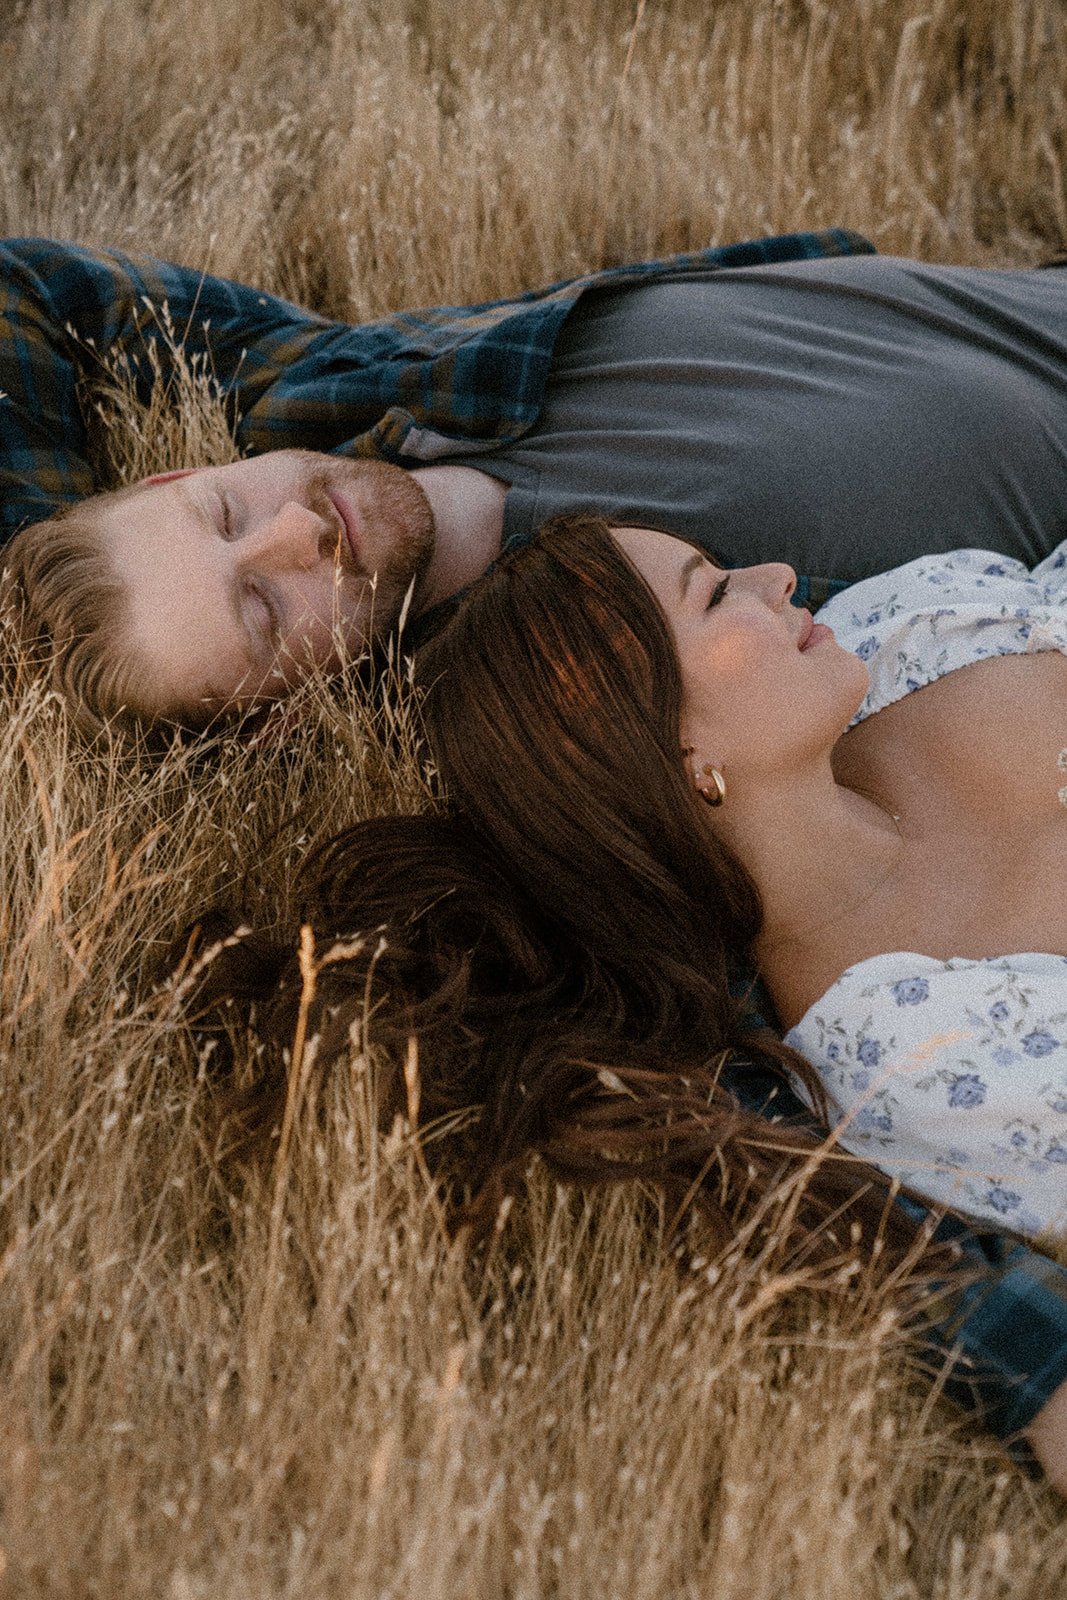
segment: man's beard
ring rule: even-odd
[[[331,519],[338,515],[327,493],[331,486],[351,495],[359,517],[361,531],[366,534],[366,549],[361,553],[367,566],[376,573],[371,634],[379,638],[395,625],[409,590],[415,594],[431,559],[435,543],[435,522],[429,500],[415,478],[402,468],[380,461],[336,457],[336,462],[324,467],[321,456],[315,456],[307,486],[308,502]],[[351,571],[355,564],[346,543],[345,554],[351,558],[341,563]]]

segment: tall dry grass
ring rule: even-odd
[[[294,867],[307,840],[374,810],[417,808],[429,792],[397,669],[389,742],[356,696],[310,688],[286,748],[176,747],[165,756],[79,744],[51,696],[24,682],[8,692],[0,729],[0,1596],[199,1598],[691,1596],[982,1600],[1067,1593],[1067,1547],[1059,1502],[940,1401],[899,1332],[894,1294],[864,1275],[842,1294],[778,1255],[741,1250],[715,1263],[664,1257],[654,1197],[564,1195],[536,1173],[479,1275],[450,1246],[409,1129],[375,1135],[371,1060],[322,1084],[307,1073],[276,1163],[239,1191],[222,1183],[210,1158],[211,1070],[182,1029],[180,985],[147,982],[167,943],[208,900],[243,894],[261,921],[289,926]],[[254,282],[355,320],[408,304],[499,295],[599,263],[791,228],[847,223],[890,250],[973,263],[1032,263],[1067,239],[1064,119],[1067,14],[1060,0],[647,0],[541,0],[367,0],[9,0],[0,45],[0,227],[153,251]],[[137,415],[117,387],[96,422],[101,460],[119,477],[182,459],[223,460],[233,446],[195,373],[169,407]]]

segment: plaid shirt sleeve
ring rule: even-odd
[[[973,1232],[957,1218],[944,1218],[938,1236],[955,1240],[961,1251],[960,1284],[945,1286],[929,1335],[947,1361],[946,1392],[964,1406],[979,1411],[987,1425],[1005,1439],[1013,1438],[1028,1426],[1059,1386],[1067,1380],[1067,1270],[1049,1258],[1004,1235]]]
[[[379,457],[410,466],[516,439],[532,425],[541,407],[555,340],[566,316],[585,289],[721,268],[871,251],[870,243],[845,229],[761,240],[605,270],[502,301],[404,312],[363,327],[330,321],[253,288],[162,261],[43,239],[16,239],[0,243],[0,537],[94,490],[78,387],[106,360],[127,360],[146,391],[152,375],[144,347],[152,340],[165,378],[169,366],[166,318],[187,354],[205,358],[228,402],[240,447],[245,454],[293,446]]]
[[[145,349],[150,340],[156,347],[164,380],[170,369],[167,321],[188,355],[208,361],[230,405],[243,448],[254,445],[258,410],[290,363],[299,363],[316,342],[328,337],[331,325],[301,309],[250,288],[167,263],[51,241],[29,239],[0,242],[0,537],[50,514],[62,504],[89,494],[96,488],[86,449],[86,426],[81,403],[83,382],[104,374],[103,363],[127,362],[144,397],[153,378]]]
[[[959,1273],[936,1288],[924,1310],[921,1334],[936,1365],[945,1393],[965,1408],[978,1412],[991,1431],[1012,1442],[1019,1457],[1028,1459],[1029,1451],[1017,1438],[1067,1377],[1067,1268],[1009,1236],[973,1229],[951,1214],[941,1220],[934,1237],[951,1244],[959,1255]],[[747,1109],[816,1127],[809,1112],[773,1069],[763,1064],[755,1050],[752,1057],[729,1064],[723,1077],[726,1084]],[[900,1200],[918,1225],[927,1213],[918,1201]],[[763,1010],[752,1005],[748,1015],[755,1026],[766,1026]]]

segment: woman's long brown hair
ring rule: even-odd
[[[370,1032],[396,1069],[381,1098],[387,1112],[401,1105],[401,1063],[410,1036],[419,1037],[424,1117],[476,1106],[480,1112],[463,1148],[467,1216],[484,1222],[534,1151],[562,1177],[589,1183],[639,1176],[656,1181],[679,1209],[693,1203],[721,1234],[728,1226],[723,1196],[763,1194],[819,1148],[816,1135],[748,1113],[719,1081],[723,1062],[759,1053],[822,1097],[811,1066],[768,1031],[754,1036],[732,982],[760,927],[759,894],[741,863],[720,844],[684,773],[680,734],[681,682],[668,628],[651,593],[619,550],[602,518],[580,515],[554,520],[531,544],[504,558],[466,598],[445,630],[419,653],[426,734],[448,795],[446,814],[369,820],[331,841],[310,863],[306,912],[319,947],[382,929],[359,953],[320,971],[316,1002],[317,1070],[347,1053],[350,1024],[362,1018],[369,985],[374,1004]],[[281,1052],[291,1040],[301,982],[293,959],[279,976],[278,955],[246,941],[225,981],[231,995],[257,996],[265,1075],[250,1100],[260,1121],[276,1115],[282,1084]],[[886,1231],[886,1184],[871,1167],[836,1153],[814,1165],[795,1226],[805,1238],[833,1215]],[[828,1233],[819,1251],[838,1247]]]

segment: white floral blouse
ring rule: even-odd
[[[840,1142],[930,1200],[1025,1235],[1067,1227],[1067,957],[1029,952],[992,959],[939,959],[897,951],[863,960],[846,970],[785,1037],[814,1063],[826,1088],[832,1122],[840,1128]],[[973,549],[921,559],[843,590],[818,612],[818,619],[867,663],[871,683],[856,722],[953,670],[991,655],[1067,648],[1067,542],[1030,572],[1016,560]],[[1067,804],[1067,752],[1062,797]]]

